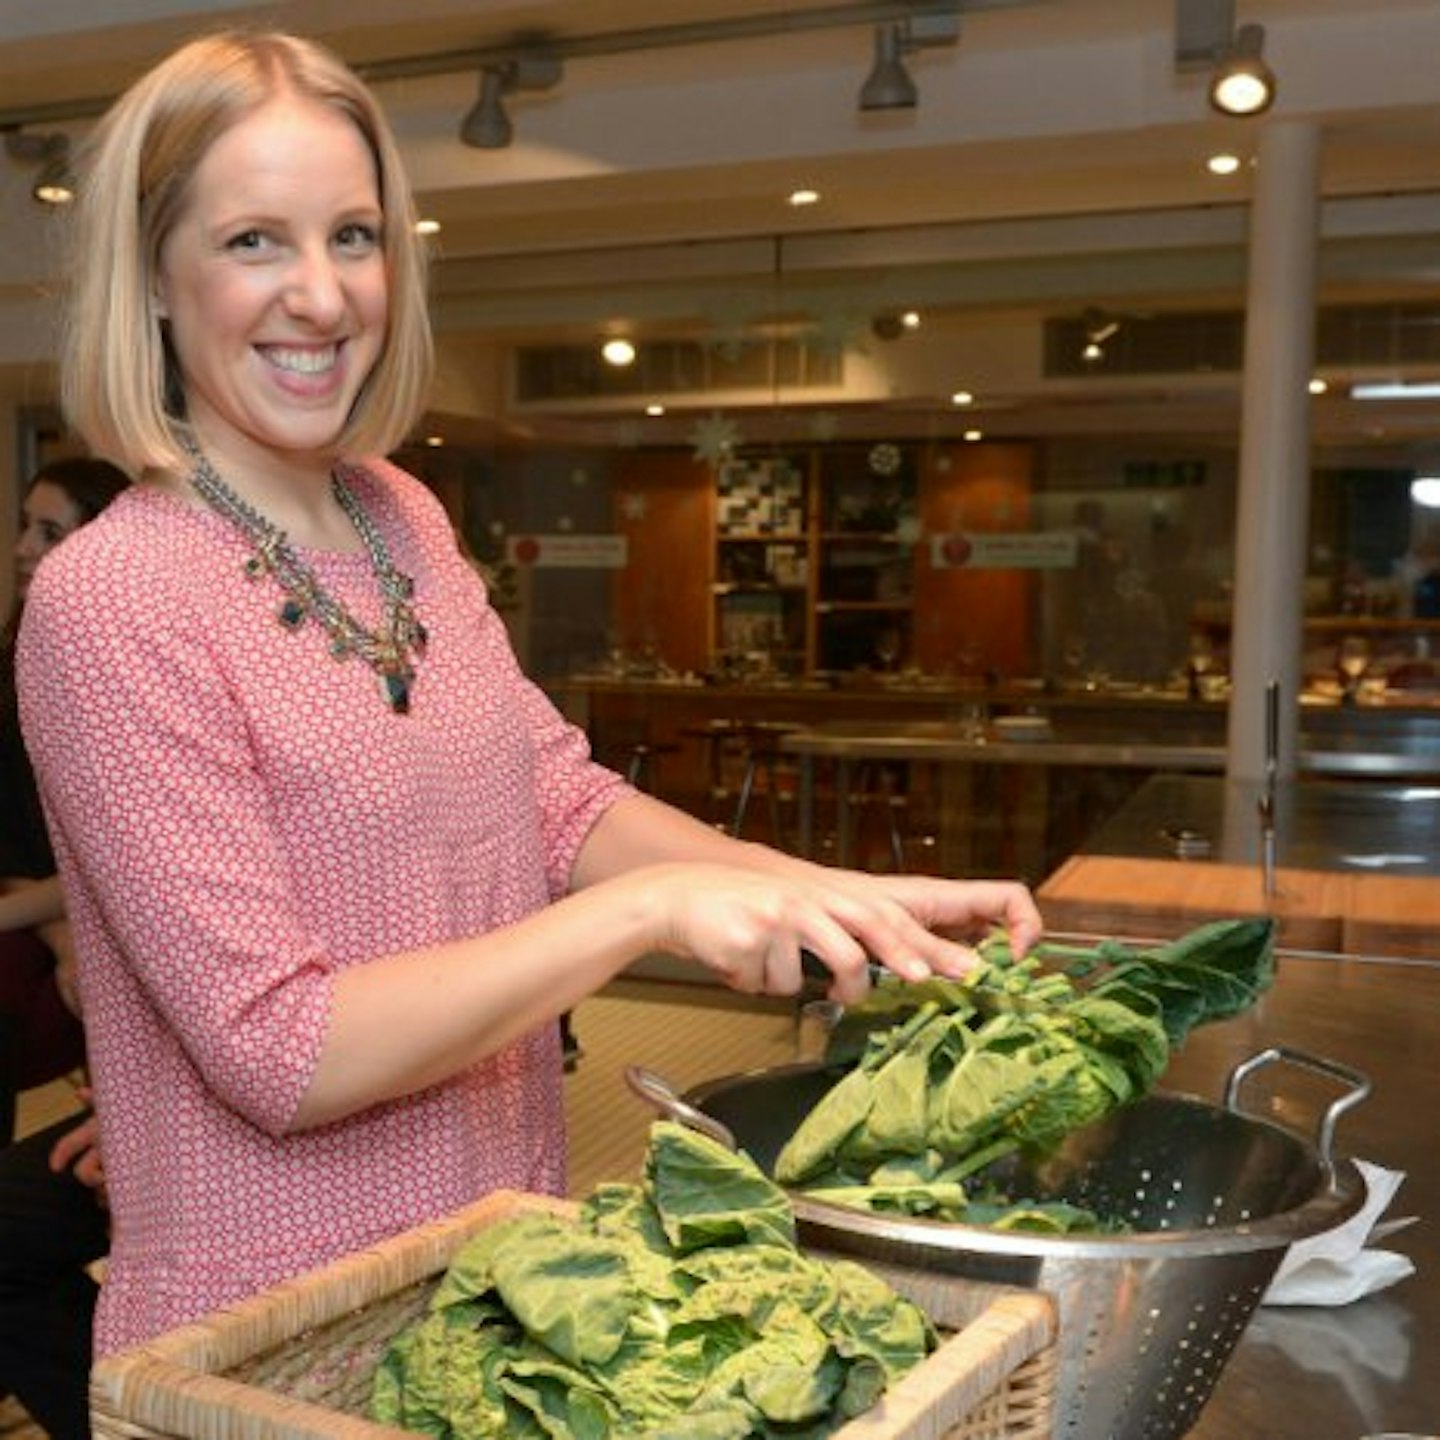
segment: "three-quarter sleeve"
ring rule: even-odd
[[[121,983],[136,985],[223,1101],[266,1132],[282,1132],[298,1105],[319,1058],[330,1004],[332,968],[321,946],[297,924],[289,872],[275,834],[273,805],[256,761],[245,716],[210,640],[208,617],[182,597],[112,585],[106,598],[108,624],[94,625],[89,605],[66,604],[41,575],[27,612],[19,659],[24,723],[50,819],[87,920],[107,933],[129,972],[123,977],[82,972],[87,1006]]]

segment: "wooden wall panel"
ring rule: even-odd
[[[613,610],[618,642],[634,655],[653,645],[666,663],[678,670],[702,671],[709,664],[710,590],[714,543],[714,477],[709,466],[695,462],[686,452],[638,452],[622,457],[616,468],[614,485],[615,531],[628,537],[629,564],[616,573]]]
[[[936,672],[997,671],[1003,676],[1030,675],[1034,669],[1032,622],[1038,583],[1036,572],[936,567],[931,563],[930,535],[963,532],[1018,532],[1028,528],[1036,455],[1031,444],[978,442],[937,448],[926,456],[920,484],[920,518],[925,539],[917,556],[915,603],[914,660],[923,669]]]

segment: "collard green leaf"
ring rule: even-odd
[[[658,1121],[652,1127],[646,1169],[651,1199],[670,1245],[680,1253],[715,1244],[764,1243],[793,1247],[795,1242],[794,1216],[784,1192],[746,1156],[734,1154],[713,1140],[673,1121]]]
[[[723,1399],[712,1402],[705,1410],[692,1410],[681,1416],[661,1421],[641,1432],[636,1432],[636,1440],[747,1440],[756,1433],[756,1412],[740,1399]]]
[[[835,1165],[853,1136],[867,1121],[874,1099],[873,1079],[869,1069],[858,1067],[843,1076],[807,1114],[785,1144],[775,1162],[775,1174],[781,1185],[795,1185]]]
[[[821,1318],[825,1330],[842,1359],[865,1357],[875,1362],[888,1380],[898,1379],[922,1360],[935,1347],[938,1337],[929,1319],[917,1305],[903,1299],[898,1302],[891,1287],[862,1266],[851,1261],[839,1260],[830,1263],[838,1289],[833,1310]]]
[[[604,1363],[618,1350],[641,1299],[620,1245],[612,1241],[585,1235],[567,1221],[544,1214],[516,1232],[516,1242],[495,1250],[490,1259],[496,1290],[523,1327],[571,1364]]]

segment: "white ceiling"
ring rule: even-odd
[[[1440,258],[1440,3],[1422,0],[1237,0],[1238,20],[1263,22],[1282,93],[1269,118],[1241,123],[1210,114],[1202,75],[1175,70],[1173,0],[994,0],[963,15],[959,43],[910,57],[921,100],[915,110],[861,115],[855,97],[871,58],[871,25],[851,23],[769,36],[570,59],[555,91],[511,99],[517,141],[508,151],[473,151],[458,141],[459,119],[476,94],[474,69],[376,83],[395,121],[425,213],[440,220],[435,309],[446,357],[438,408],[519,429],[540,421],[505,412],[498,347],[518,339],[589,338],[610,327],[646,334],[715,334],[795,310],[863,313],[913,303],[926,314],[925,336],[870,355],[871,399],[897,412],[935,412],[954,384],[968,383],[993,405],[986,424],[998,433],[1181,428],[1234,432],[1234,381],[1044,382],[1037,367],[1038,319],[1096,304],[1127,313],[1242,303],[1247,205],[1254,172],[1217,180],[1202,160],[1221,147],[1252,157],[1263,124],[1309,122],[1322,134],[1322,298],[1332,301],[1435,295]],[[239,6],[195,0],[50,0],[0,5],[0,125],[49,118],[78,135],[99,104],[185,34],[219,24],[264,22],[319,35],[360,66],[438,52],[486,50],[538,31],[566,44],[616,32],[843,9],[834,3],[773,5],[754,0],[306,0]],[[17,166],[0,160],[0,362],[28,399],[44,396],[55,244]],[[1431,422],[1325,400],[1316,407],[1317,433],[1337,443],[1428,432]],[[783,202],[796,184],[818,187],[823,202],[802,212]]]

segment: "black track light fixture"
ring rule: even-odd
[[[918,102],[918,90],[904,63],[904,55],[907,49],[904,23],[897,22],[878,25],[875,31],[875,53],[872,68],[859,93],[859,108],[863,111],[914,108]]]
[[[540,92],[554,88],[563,77],[563,60],[556,54],[538,50],[518,53],[515,57],[484,65],[480,71],[479,93],[475,103],[461,120],[460,137],[465,144],[478,149],[502,149],[510,145],[513,138],[513,125],[504,103],[510,94]]]

